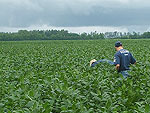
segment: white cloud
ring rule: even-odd
[[[1,31],[0,32],[16,32],[21,29],[22,30],[50,30],[54,29],[58,30],[62,30],[62,29],[70,31],[68,32],[79,33],[84,33],[82,32],[88,33],[95,32],[95,31],[99,33],[112,32],[116,31],[121,32],[128,32],[128,29],[125,27],[118,27],[106,26],[108,27],[104,26],[91,26],[85,27],[87,26],[79,27],[57,27],[44,25],[40,26],[41,25],[36,26],[35,25],[25,28],[14,28],[0,27]]]
[[[26,9],[29,10],[38,10],[36,11],[41,10],[42,10],[39,4],[38,4],[32,0],[1,0],[0,3],[2,6],[5,6],[5,8],[10,8],[8,9],[13,10]]]
[[[85,28],[81,26],[86,26],[87,33],[89,29],[90,30],[94,29],[103,31],[108,30],[113,30],[115,27],[112,28],[108,26],[121,26],[142,25],[140,26],[146,25],[150,22],[149,17],[150,19],[150,13],[149,12],[150,8],[149,3],[150,5],[150,0],[0,0],[0,16],[1,14],[0,22],[0,26],[8,28],[9,26],[12,27],[24,27],[26,28],[33,25],[42,25],[46,24],[48,26],[72,26],[68,29],[73,30],[75,30],[73,26],[77,26],[75,32],[78,28],[78,31],[84,31]],[[92,27],[91,26],[105,26],[103,27]],[[90,26],[90,27],[88,28],[87,26]],[[121,27],[119,30],[123,28]]]

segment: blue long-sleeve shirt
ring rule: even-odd
[[[114,65],[115,65],[119,64],[120,66],[118,72],[125,71],[126,70],[130,70],[129,66],[131,65],[129,64],[133,64],[137,61],[135,59],[129,51],[125,49],[119,49],[121,50],[117,51],[114,57]]]
[[[114,62],[111,61],[106,59],[101,59],[103,60],[99,60],[97,61],[92,63],[91,66],[92,67],[93,67],[97,64],[101,62],[105,62],[111,64],[109,65],[114,65]]]

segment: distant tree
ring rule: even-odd
[[[144,32],[141,37],[144,38],[150,38],[150,32]]]
[[[34,30],[30,31],[24,30],[20,30],[17,32],[12,32],[14,33],[9,32],[3,33],[5,32],[0,32],[0,41],[13,41],[30,40],[81,40],[98,39],[112,38],[129,39],[135,39],[146,38],[150,38],[150,32],[144,32],[144,33],[140,35],[140,33],[135,32],[131,33],[129,32],[125,33],[114,31],[116,32],[106,32],[105,34],[101,33],[93,32],[89,33],[85,33],[85,32],[80,34],[74,33],[70,33],[66,30],[62,29],[63,30]]]

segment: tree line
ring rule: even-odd
[[[130,33],[127,35],[125,35],[117,38],[126,39],[150,39],[150,32],[145,32],[142,34],[138,34],[140,33],[133,32],[132,34]]]
[[[97,39],[113,38],[126,39],[143,39],[150,38],[150,32],[145,32],[142,34],[134,32],[132,33],[124,33],[115,31],[115,32],[98,33],[95,31],[96,32],[87,33],[83,33],[79,34],[75,33],[70,33],[66,30],[34,30],[30,31],[24,30],[20,30],[17,32],[0,32],[0,41],[14,41],[31,40],[80,40]]]
[[[118,39],[149,39],[150,37],[150,32],[145,32],[142,34],[141,35],[139,31],[138,33],[136,32],[131,32],[133,33],[128,32],[124,32],[123,34],[123,32],[119,32],[115,31],[116,32],[106,32],[104,35],[105,38],[109,38]]]
[[[76,34],[78,33],[70,33],[66,30],[35,30],[31,31],[23,30],[19,30],[19,31],[14,33],[10,32],[5,33],[3,32],[0,33],[0,41],[15,41],[30,40],[78,40],[93,39],[104,39],[104,34],[95,32],[92,32],[88,34],[89,33]]]

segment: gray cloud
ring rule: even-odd
[[[0,27],[28,27],[34,25],[44,25],[61,27],[82,26],[147,26],[150,22],[150,15],[149,11],[150,9],[150,5],[149,7],[150,1],[148,0],[96,0],[1,0],[0,3],[0,16],[1,14],[0,23]]]

